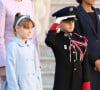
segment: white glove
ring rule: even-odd
[[[59,30],[59,25],[61,21],[68,18],[69,17],[65,16],[63,17],[58,17],[51,27],[50,30],[56,30],[56,32],[59,32],[60,28]]]
[[[60,24],[60,22],[68,18],[69,17],[66,16],[62,17],[58,17],[55,22],[56,23]]]

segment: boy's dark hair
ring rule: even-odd
[[[76,0],[80,5],[82,2],[82,0]]]

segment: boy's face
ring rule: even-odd
[[[73,32],[74,30],[74,20],[70,21],[62,21],[60,24],[60,29],[65,32]]]
[[[95,4],[96,0],[82,0],[82,3],[84,3],[88,5],[92,5],[91,6]]]

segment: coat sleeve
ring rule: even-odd
[[[95,57],[95,56],[88,52],[88,59],[90,64],[94,67],[95,65],[95,61],[100,58]]]
[[[12,45],[8,45],[7,49],[6,60],[6,73],[7,81],[8,85],[7,90],[19,90],[18,81],[16,75],[16,56],[15,55],[16,51],[13,44],[13,47]]]
[[[38,83],[37,87],[38,89],[36,90],[43,90],[42,81],[41,72],[39,59],[36,47],[35,46],[34,51],[35,57],[34,62],[35,60],[34,65],[35,63],[35,68],[37,79],[37,83]]]
[[[59,33],[60,28],[59,27],[59,23],[61,22],[61,18],[60,18],[56,19],[56,20],[50,28],[48,34],[47,35],[47,39],[46,37],[45,43],[50,47],[54,47],[56,44],[56,34]]]
[[[83,77],[82,90],[90,90],[90,85],[89,72],[88,60],[88,56],[87,51],[84,57],[82,65],[83,67],[82,66],[83,76],[82,74]]]
[[[48,32],[45,42],[49,47],[54,47],[56,44],[56,31],[54,30],[52,30]]]
[[[0,67],[5,66],[5,56],[6,58],[5,51],[5,38],[4,40],[5,27],[6,13],[6,11],[4,5],[3,0],[0,0]]]

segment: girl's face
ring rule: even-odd
[[[91,6],[95,4],[96,0],[82,0],[82,3],[84,3],[88,5],[92,5]]]
[[[74,28],[74,21],[62,21],[60,24],[60,29],[65,32],[73,32]]]
[[[25,40],[29,39],[31,36],[32,32],[32,28],[25,28],[22,26],[17,26],[16,29],[16,36],[22,40],[24,41]]]

